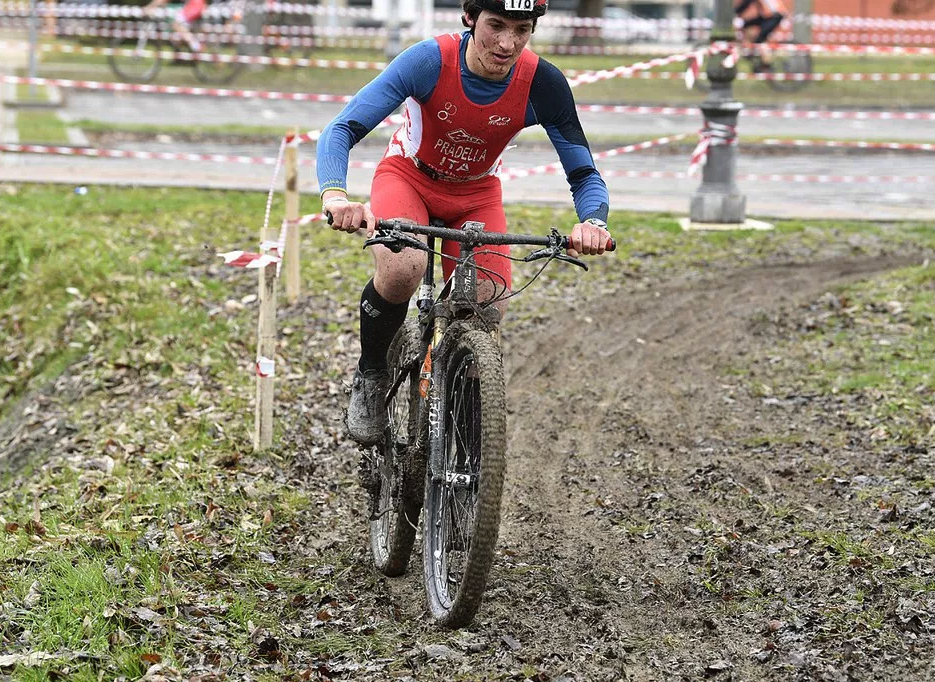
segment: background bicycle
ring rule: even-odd
[[[760,52],[762,47],[747,42],[739,46],[741,59],[738,65],[738,72],[745,63],[745,69],[754,74],[764,74],[763,79],[770,88],[777,92],[786,93],[799,91],[808,86],[810,81],[807,77],[813,73],[813,64],[811,54],[805,50],[797,49],[794,43],[778,43],[769,45],[771,58],[769,63],[764,62]],[[695,81],[693,88],[701,92],[710,92],[710,82],[705,78],[700,78]]]
[[[198,39],[198,44],[190,44],[174,31],[171,18],[180,5],[169,5],[162,17],[144,18],[133,24],[127,35],[120,35],[112,39],[113,52],[108,56],[109,64],[115,73],[125,81],[134,82],[150,82],[158,75],[164,59],[176,51],[190,52],[201,57],[190,62],[196,77],[199,81],[210,84],[226,84],[233,80],[245,65],[232,60],[243,53],[242,44],[238,39],[245,34],[242,11],[232,3],[226,3],[222,6],[214,5],[210,13],[191,23],[192,35]]]
[[[398,332],[387,354],[391,386],[386,399],[389,418],[383,444],[374,447],[361,464],[361,478],[371,497],[371,547],[376,568],[390,577],[404,574],[415,542],[421,508],[425,509],[423,528],[423,569],[429,612],[440,625],[453,628],[469,624],[481,603],[499,532],[500,508],[506,463],[506,397],[498,328],[500,316],[494,301],[477,302],[477,269],[474,249],[491,244],[534,245],[542,247],[519,260],[528,262],[541,259],[566,261],[587,269],[584,263],[565,254],[569,240],[554,230],[548,237],[483,232],[482,223],[466,223],[461,230],[380,220],[377,233],[366,245],[383,244],[391,249],[418,248],[436,255],[435,238],[461,242],[461,255],[437,302],[434,296],[434,258],[430,256],[418,297],[419,320],[409,320]],[[427,235],[427,244],[411,235]]]

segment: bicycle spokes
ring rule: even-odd
[[[444,477],[441,520],[436,529],[438,558],[442,567],[441,574],[446,580],[445,591],[460,584],[464,566],[472,543],[480,468],[480,396],[473,356],[465,356],[452,378],[451,403],[446,420],[446,459],[442,476]]]

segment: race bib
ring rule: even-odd
[[[504,9],[507,11],[516,11],[531,12],[534,8],[534,0],[504,0]]]

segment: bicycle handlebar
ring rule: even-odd
[[[554,232],[548,236],[542,236],[487,232],[467,227],[460,229],[454,229],[429,225],[420,225],[397,219],[390,220],[380,219],[376,225],[376,231],[384,231],[395,230],[439,238],[452,241],[482,245],[522,245],[570,248],[570,237]],[[615,251],[616,243],[613,238],[609,238],[605,247],[605,251]]]

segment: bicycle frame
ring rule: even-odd
[[[555,230],[547,237],[486,233],[483,224],[467,222],[459,231],[438,225],[421,226],[397,221],[379,221],[377,234],[366,241],[366,245],[382,244],[396,253],[409,246],[431,253],[417,294],[418,326],[407,324],[395,336],[387,357],[394,381],[387,391],[385,407],[391,415],[384,442],[375,448],[379,479],[367,476],[372,501],[381,505],[371,508],[371,542],[377,567],[390,577],[404,573],[415,538],[415,520],[424,504],[423,569],[430,611],[437,622],[446,627],[460,627],[470,621],[480,604],[493,557],[499,525],[506,452],[505,389],[498,335],[500,314],[493,301],[478,303],[478,269],[473,252],[478,245],[521,244],[545,246],[522,259],[528,261],[544,258],[566,260],[587,269],[584,263],[565,254],[570,242]],[[436,300],[435,245],[438,238],[460,242],[460,256],[440,295]],[[403,400],[408,410],[396,412]],[[412,235],[425,235],[425,243]],[[415,491],[421,483],[423,496]]]

